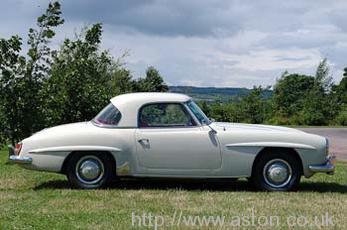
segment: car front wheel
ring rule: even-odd
[[[113,177],[112,166],[112,160],[109,156],[105,154],[93,153],[87,153],[83,154],[76,154],[71,157],[68,163],[67,170],[67,177],[69,181],[74,188],[89,189],[94,189],[106,187],[112,181]]]
[[[270,191],[283,191],[296,190],[301,178],[301,167],[300,163],[292,154],[288,153],[283,153],[275,152],[263,155],[256,164],[253,171],[252,180],[256,187],[261,190]]]

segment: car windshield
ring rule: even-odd
[[[209,119],[200,108],[194,101],[190,100],[191,101],[186,102],[186,104],[191,111],[199,121],[202,124],[207,124],[207,125],[211,123],[211,121]]]
[[[121,118],[121,114],[119,110],[111,103],[110,102],[93,120],[94,123],[102,125],[107,125],[116,126],[119,122]]]

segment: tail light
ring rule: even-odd
[[[22,148],[22,143],[17,143],[15,146],[15,150],[14,150],[16,155],[20,155],[19,154]]]

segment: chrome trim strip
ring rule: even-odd
[[[9,161],[10,163],[21,164],[31,164],[32,162],[32,158],[30,157],[23,157],[14,155],[10,155],[12,156],[9,156]]]
[[[315,147],[308,145],[295,143],[285,142],[244,142],[240,143],[227,144],[224,146],[228,149],[234,147],[284,147],[290,148],[309,149],[315,149]]]
[[[30,150],[29,153],[36,154],[46,154],[52,152],[63,152],[82,151],[102,151],[119,152],[122,150],[121,149],[113,147],[106,146],[88,145],[81,145],[79,146],[60,146],[44,148]]]

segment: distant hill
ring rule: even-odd
[[[251,90],[252,89],[243,88],[221,87],[222,88],[216,87],[206,87],[184,86],[169,86],[169,91],[171,92],[187,94],[197,100],[202,100],[211,102],[218,101],[224,102],[233,101],[237,101],[243,96],[247,95]],[[264,97],[268,98],[272,96],[272,91],[267,89],[264,93]]]

